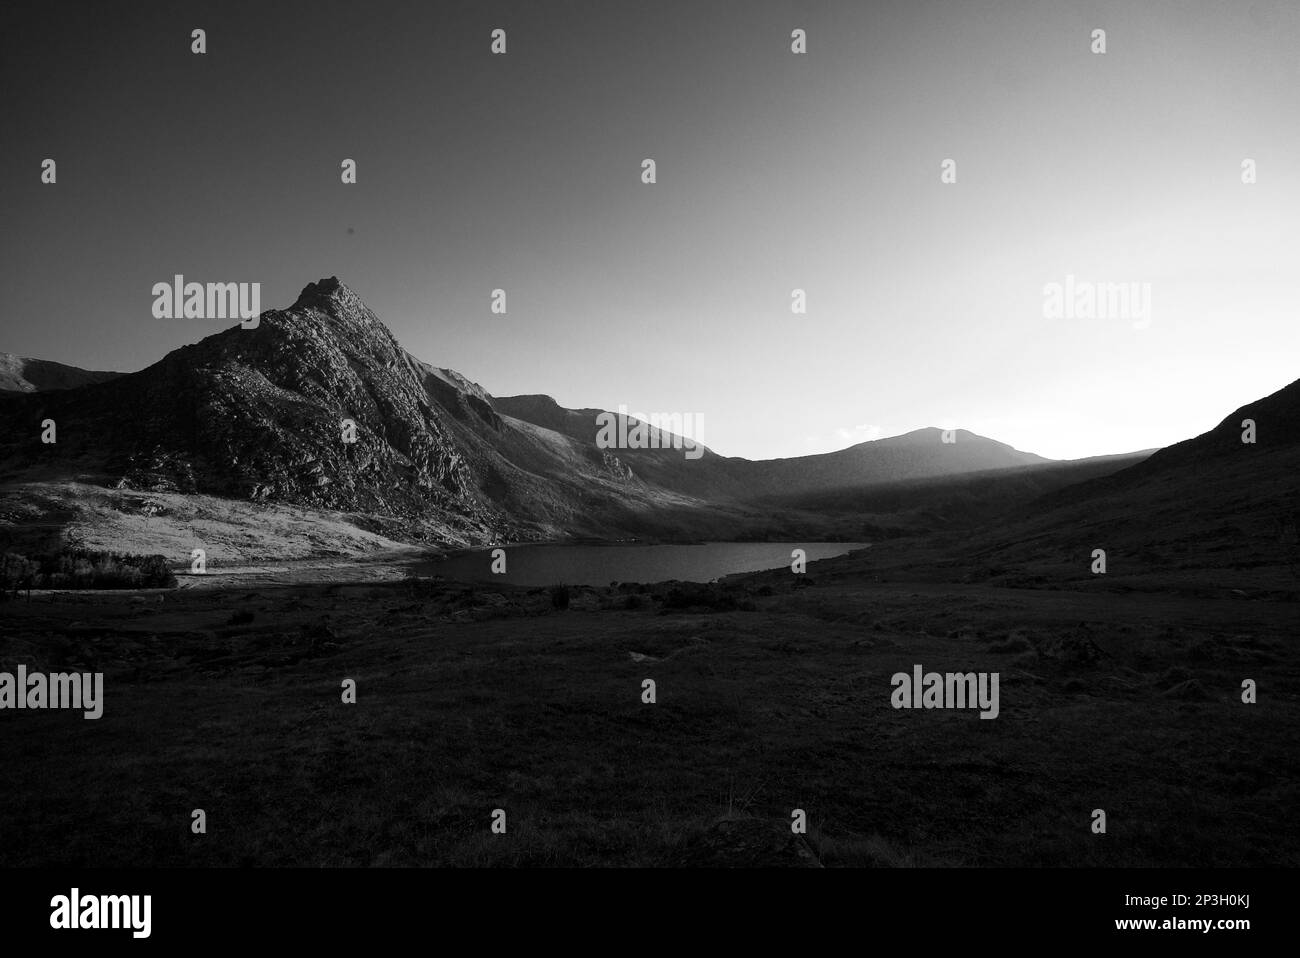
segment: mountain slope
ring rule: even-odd
[[[84,385],[107,381],[123,374],[115,372],[86,370],[56,362],[28,358],[0,352],[0,392],[16,392],[25,393],[76,388]]]
[[[231,328],[174,352],[140,372],[65,392],[12,395],[0,403],[5,472],[10,476],[82,477],[139,491],[198,493],[255,501],[276,501],[399,519],[408,524],[410,538],[421,538],[422,526],[433,524],[440,536],[451,526],[481,541],[642,531],[657,524],[649,512],[695,504],[671,491],[655,489],[630,474],[614,454],[496,414],[486,393],[455,373],[415,361],[350,289],[333,277],[307,286],[291,308],[264,312],[256,329]],[[38,440],[44,419],[57,424],[57,442],[47,446]],[[343,421],[355,422],[356,442],[344,442]]]
[[[231,328],[173,352],[143,371],[67,392],[35,394],[8,400],[1,414],[23,423],[6,431],[29,440],[7,451],[12,461],[81,462],[103,470],[112,481],[135,489],[206,493],[255,500],[270,499],[419,520],[429,513],[455,518],[484,532],[507,529],[510,523],[475,491],[472,478],[395,339],[351,291],[334,279],[309,285],[290,309],[266,311],[257,329]],[[29,441],[45,417],[58,423],[57,445],[44,446]],[[356,422],[356,444],[343,442],[342,420]]]
[[[1064,486],[1025,504],[1009,522],[972,536],[934,541],[935,553],[950,552],[933,566],[960,569],[975,580],[990,577],[1006,584],[1081,584],[1100,589],[1179,589],[1199,594],[1240,593],[1295,598],[1300,573],[1300,379],[1269,396],[1240,407],[1209,432],[1158,451],[1133,466],[1085,482]],[[1255,420],[1256,443],[1242,443],[1242,420]],[[1093,574],[1093,550],[1106,551],[1106,574]]]
[[[1045,459],[963,430],[955,430],[953,443],[942,442],[943,431],[928,427],[899,436],[861,443],[832,453],[782,459],[756,461],[718,456],[706,447],[698,459],[687,459],[680,448],[620,449],[617,455],[638,475],[655,484],[697,497],[751,502],[773,497],[812,496],[819,493],[1048,463]],[[550,396],[532,395],[492,399],[495,410],[567,436],[578,442],[595,445],[600,409],[569,410],[559,406]]]
[[[1175,469],[1194,468],[1247,456],[1268,457],[1300,444],[1300,379],[1267,396],[1240,407],[1208,432],[1157,451],[1138,470],[1127,470],[1122,482]],[[1247,419],[1255,424],[1254,442],[1243,442],[1244,424]]]
[[[265,311],[257,328],[232,327],[169,354],[147,369],[57,392],[8,393],[0,402],[0,449],[8,479],[80,481],[148,493],[201,494],[254,503],[289,503],[372,518],[367,527],[394,538],[466,541],[593,536],[601,537],[744,538],[766,535],[853,537],[883,526],[844,524],[826,497],[871,488],[1037,468],[1050,462],[962,430],[947,444],[938,429],[925,429],[819,456],[757,462],[719,456],[707,449],[693,459],[681,448],[603,449],[596,444],[598,409],[566,410],[546,396],[493,397],[466,377],[411,357],[353,291],[333,277],[308,285],[288,309]],[[41,422],[57,423],[57,444],[40,443]],[[1054,472],[1052,480],[1015,486],[1038,492],[1067,481]],[[355,442],[345,442],[345,423],[355,424]]]

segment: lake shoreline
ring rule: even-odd
[[[734,576],[764,572],[850,554],[870,547],[872,543],[829,541],[806,542],[748,541],[655,542],[643,540],[561,540],[553,542],[530,542],[463,549],[440,553],[409,565],[413,576],[430,575],[460,581],[534,587],[566,584],[599,587],[614,583],[648,584],[673,581],[705,584]]]

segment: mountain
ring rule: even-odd
[[[7,477],[80,475],[105,485],[147,492],[205,494],[249,501],[283,502],[400,520],[409,539],[421,539],[426,526],[461,528],[469,539],[480,541],[605,532],[638,527],[637,511],[689,503],[670,492],[652,489],[631,475],[613,454],[496,414],[486,393],[460,376],[413,359],[349,287],[332,278],[308,285],[289,309],[265,311],[256,329],[234,327],[177,350],[142,371],[63,392],[13,394],[0,403],[1,443]],[[56,422],[58,442],[47,446],[38,440],[44,419]],[[356,443],[344,442],[343,421],[356,423]]]
[[[1086,584],[1095,589],[1176,589],[1195,593],[1295,597],[1300,567],[1300,395],[1299,380],[1272,394],[1238,408],[1208,432],[1157,451],[1133,465],[1028,498],[1007,522],[935,544],[936,551],[952,550],[942,565],[967,569],[973,579],[992,578],[1003,584]],[[1106,551],[1106,575],[1091,572],[1095,549]],[[1255,423],[1254,443],[1243,442],[1243,420]]]
[[[1293,449],[1300,444],[1300,379],[1268,396],[1242,406],[1230,414],[1211,430],[1194,438],[1177,443],[1156,452],[1138,469],[1125,476],[1122,482],[1131,482],[1139,478],[1173,470],[1200,469],[1216,463],[1249,462],[1248,456],[1256,456],[1258,462]],[[1254,442],[1243,442],[1243,436],[1247,419],[1254,423]]]
[[[879,523],[851,523],[816,499],[876,487],[1057,467],[1052,480],[1030,484],[1035,492],[1069,482],[1069,468],[962,430],[947,444],[938,429],[925,429],[823,455],[757,462],[700,451],[690,459],[682,448],[600,448],[596,441],[600,409],[569,410],[544,395],[495,398],[465,376],[411,357],[351,289],[333,277],[309,284],[289,308],[265,311],[255,329],[232,327],[169,354],[152,366],[133,374],[82,374],[100,378],[61,391],[15,392],[0,400],[0,449],[8,482],[80,479],[111,488],[161,494],[205,495],[252,503],[284,503],[343,513],[396,539],[480,542],[577,536],[617,537],[736,538],[789,535],[849,538],[882,531]],[[57,444],[40,443],[41,422],[56,422]],[[344,441],[348,422],[355,426],[355,442]]]
[[[892,438],[864,442],[833,453],[760,461],[722,457],[705,448],[700,458],[687,460],[681,451],[660,440],[658,449],[619,449],[619,457],[643,478],[682,493],[712,499],[759,501],[769,497],[789,497],[795,489],[801,497],[836,490],[1049,463],[1046,459],[963,430],[954,430],[953,443],[942,442],[943,431],[928,427]],[[500,412],[585,443],[594,442],[598,429],[597,418],[603,411],[595,409],[572,410],[562,408],[550,396],[530,395],[494,399],[493,406]]]
[[[0,392],[18,392],[25,393],[54,390],[70,389],[89,384],[104,382],[123,374],[115,372],[86,370],[56,362],[27,358],[0,352]]]
[[[416,523],[430,513],[455,517],[482,533],[509,526],[491,504],[475,493],[473,479],[431,406],[421,382],[391,334],[350,290],[335,280],[308,285],[290,309],[267,311],[256,329],[231,328],[175,351],[140,372],[66,391],[11,397],[0,410],[10,423],[8,458],[16,465],[63,461],[81,464],[112,484],[139,490],[197,492],[251,500],[277,500],[391,516]],[[37,424],[48,417],[57,423],[57,445],[32,444]],[[341,422],[348,418],[357,424],[357,443],[343,443]]]
[[[759,496],[789,495],[795,488],[802,495],[881,484],[899,483],[978,472],[1047,464],[1048,460],[964,430],[954,430],[950,442],[943,442],[943,431],[936,428],[925,428],[894,437],[866,442],[833,453],[749,463],[744,467],[746,485]]]

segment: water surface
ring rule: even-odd
[[[421,563],[413,570],[420,575],[437,575],[463,581],[493,581],[525,586],[545,586],[561,583],[575,585],[604,586],[614,582],[655,582],[673,579],[694,582],[707,582],[731,574],[791,566],[793,549],[803,549],[809,562],[865,547],[868,543],[818,542],[755,543],[751,542],[714,542],[688,545],[666,544],[553,544],[505,546],[507,573],[492,574],[491,549],[465,553],[440,561]]]

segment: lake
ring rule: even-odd
[[[493,581],[525,586],[547,586],[559,583],[575,585],[604,586],[612,582],[656,582],[672,579],[694,582],[707,582],[731,574],[790,567],[792,549],[803,548],[809,561],[845,554],[852,550],[866,547],[869,543],[821,542],[754,543],[748,542],[715,542],[689,545],[672,544],[525,544],[505,547],[507,570],[505,574],[492,574],[491,548],[465,553],[444,560],[419,563],[413,571],[422,576],[435,575],[463,581]]]

